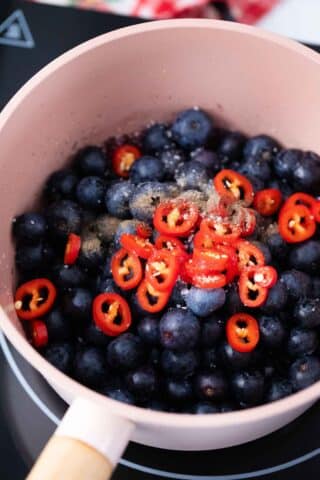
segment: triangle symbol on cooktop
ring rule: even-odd
[[[22,10],[16,10],[5,20],[0,24],[0,44],[5,45],[26,48],[34,48],[35,44],[34,40],[27,22]]]

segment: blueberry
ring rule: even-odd
[[[228,132],[223,138],[217,150],[218,154],[225,163],[236,161],[241,159],[242,151],[246,138],[242,133],[235,131],[233,132]]]
[[[270,162],[278,152],[280,148],[280,146],[276,140],[269,136],[265,135],[259,135],[248,139],[244,147],[243,152],[245,159],[253,159],[264,162]]]
[[[147,129],[144,133],[142,139],[142,143],[144,151],[148,153],[155,153],[162,150],[166,149],[170,147],[172,142],[170,140],[168,133],[168,127],[163,124],[156,123]]]
[[[198,190],[202,190],[206,188],[210,179],[207,173],[206,167],[198,161],[193,160],[189,162],[180,166],[176,169],[174,177],[176,182],[181,189],[186,190],[191,189]]]
[[[301,328],[297,327],[292,329],[289,334],[287,349],[290,356],[295,357],[301,356],[307,354],[312,354],[317,348],[319,344],[317,334],[314,330],[308,330]]]
[[[100,347],[105,347],[108,345],[110,338],[97,327],[94,323],[90,323],[90,324],[86,326],[82,332],[82,337],[85,342],[86,343],[93,346]]]
[[[115,283],[112,278],[107,278],[102,275],[101,275],[97,277],[96,281],[95,290],[97,294],[111,292],[116,293],[120,293],[120,290]]]
[[[80,232],[82,220],[82,211],[78,204],[72,201],[68,200],[62,200],[52,203],[47,209],[47,219],[49,231],[52,237],[61,240],[66,240],[67,236],[71,233],[77,234]]]
[[[20,272],[30,272],[41,271],[51,263],[54,257],[54,253],[51,246],[41,243],[34,245],[19,245],[16,247],[15,258],[15,262],[17,267]]]
[[[63,313],[71,319],[78,320],[89,320],[91,317],[91,306],[93,298],[92,293],[88,290],[80,287],[69,290],[63,297],[62,302]]]
[[[267,393],[266,397],[266,401],[268,402],[272,402],[284,398],[292,393],[292,386],[290,382],[288,380],[284,379],[279,379],[277,380],[273,380]]]
[[[291,269],[293,270],[288,270],[284,272],[280,276],[280,281],[286,286],[289,296],[294,299],[302,298],[307,296],[311,290],[312,286],[310,277],[305,273],[299,270]]]
[[[175,377],[181,377],[185,378],[194,374],[198,364],[198,360],[197,356],[194,351],[178,352],[173,351],[165,349],[162,353],[161,358],[161,366],[164,372],[168,375]]]
[[[188,379],[176,379],[168,378],[165,383],[165,388],[166,394],[170,400],[174,403],[183,403],[191,399],[193,392],[192,387],[192,382]]]
[[[320,325],[320,298],[304,298],[306,299],[301,299],[296,303],[293,314],[295,318],[301,327],[306,328],[312,328],[316,327]]]
[[[260,336],[262,344],[266,347],[271,349],[278,348],[281,346],[286,335],[285,329],[280,319],[276,315],[270,316],[264,315],[259,318],[259,324]]]
[[[222,336],[224,332],[224,322],[217,316],[213,314],[213,315],[204,319],[201,324],[201,344],[206,347],[210,347],[216,345]]]
[[[179,113],[172,126],[173,139],[183,148],[192,150],[198,147],[205,146],[208,141],[213,129],[212,120],[203,110],[193,108]]]
[[[168,405],[167,407],[166,403],[161,400],[157,399],[151,399],[151,400],[145,403],[144,406],[145,408],[156,411],[164,411],[168,410]]]
[[[103,210],[106,190],[106,185],[103,179],[97,176],[87,176],[82,179],[79,183],[77,187],[76,193],[78,201],[83,207],[97,211]]]
[[[320,361],[317,357],[313,356],[307,356],[298,359],[291,365],[289,375],[294,391],[297,391],[305,388],[311,385],[320,379]]]
[[[38,213],[30,212],[18,216],[13,219],[13,234],[16,240],[20,242],[27,243],[36,243],[44,238],[47,228],[47,223],[45,218],[42,214]]]
[[[77,352],[75,359],[74,376],[75,374],[76,379],[85,385],[90,387],[97,388],[105,380],[107,375],[104,356],[101,350],[95,347],[86,347]]]
[[[47,180],[45,188],[44,193],[46,197],[50,202],[67,199],[73,199],[75,196],[76,187],[78,182],[78,178],[75,173],[71,170],[67,169],[63,169],[52,173]]]
[[[199,399],[208,400],[221,400],[225,398],[227,394],[228,390],[228,384],[226,379],[222,372],[218,371],[199,373],[195,376],[194,387],[195,393]]]
[[[61,342],[52,343],[46,348],[45,355],[46,360],[52,364],[55,367],[61,371],[66,374],[70,374],[72,371],[74,356],[74,351],[73,347],[69,343]]]
[[[105,200],[106,207],[109,213],[114,216],[123,219],[130,218],[131,216],[129,205],[130,199],[134,191],[134,186],[131,182],[127,181],[117,182],[110,186],[106,193]]]
[[[139,337],[131,333],[124,333],[113,340],[109,343],[107,350],[107,358],[109,366],[114,369],[121,370],[125,371],[135,369],[143,363],[144,358],[144,354],[143,345]]]
[[[169,197],[172,196],[170,187],[166,184],[162,184],[158,182],[148,182],[138,185],[131,198],[130,205],[130,209],[131,213],[134,218],[142,221],[151,222],[153,217],[154,212],[158,204]]]
[[[52,270],[52,276],[55,286],[62,290],[76,287],[85,285],[88,281],[87,275],[76,265],[66,265],[60,264],[54,266]]]
[[[227,287],[226,294],[226,299],[225,303],[224,308],[230,315],[239,312],[243,307],[243,305],[239,295],[239,291],[237,285],[234,283]]]
[[[45,323],[47,328],[49,341],[50,343],[55,342],[69,340],[71,333],[70,325],[67,318],[65,318],[61,311],[58,307],[53,308],[43,319]]]
[[[299,191],[304,191],[311,194],[320,195],[320,157],[316,153],[312,152],[304,152],[296,164],[292,174],[294,187]]]
[[[151,316],[146,316],[140,320],[137,327],[137,331],[139,336],[144,343],[150,345],[157,345],[159,342],[159,320]]]
[[[231,379],[231,387],[233,391],[234,395],[241,406],[245,407],[257,405],[262,401],[264,393],[264,379],[262,374],[258,371],[243,371],[234,373]]]
[[[170,302],[170,306],[175,307],[181,307],[185,305],[184,293],[188,288],[188,287],[187,283],[186,283],[180,279],[178,279],[175,284],[173,289],[171,293]]]
[[[130,372],[126,376],[126,384],[129,391],[136,397],[140,400],[146,400],[153,396],[156,392],[158,388],[158,381],[155,370],[150,366],[142,366]]]
[[[220,411],[218,407],[212,403],[210,402],[203,401],[195,404],[192,410],[193,413],[196,414],[204,414],[217,413]]]
[[[319,297],[320,295],[320,278],[319,276],[317,277],[314,276],[312,279],[312,295],[315,297]]]
[[[317,273],[320,268],[320,241],[314,240],[308,240],[302,244],[295,247],[292,250],[289,257],[289,262],[291,267],[297,269],[301,270],[308,273]]]
[[[135,404],[134,403],[134,398],[132,394],[126,389],[122,387],[107,386],[100,392],[112,399],[118,401],[131,405]]]
[[[235,350],[225,341],[222,344],[219,350],[219,362],[221,365],[221,367],[226,367],[231,370],[240,370],[244,369],[248,367],[252,360],[253,356],[252,352],[239,352]]]
[[[112,242],[121,222],[121,220],[115,217],[105,214],[99,215],[96,219],[87,226],[86,231],[89,233],[95,234],[102,242],[107,243]]]
[[[105,260],[107,252],[107,249],[105,245],[99,238],[93,234],[82,240],[78,260],[80,266],[89,271],[95,271],[102,266]]]
[[[140,221],[131,219],[132,220],[126,220],[119,223],[117,230],[116,230],[114,239],[116,247],[120,247],[120,239],[123,233],[124,234],[130,234],[135,235],[136,233],[137,226],[141,223]]]
[[[154,368],[158,368],[160,367],[161,355],[160,349],[156,348],[152,348],[149,353],[148,358],[148,363],[154,367]]]
[[[215,370],[218,364],[219,364],[219,360],[218,353],[216,347],[212,347],[210,348],[202,349],[201,354],[202,352],[201,359],[201,364],[204,368],[206,370]]]
[[[190,311],[176,308],[170,310],[162,316],[159,326],[160,328],[160,340],[163,347],[179,351],[186,351],[192,349],[197,344],[200,334],[200,325],[198,320]]]
[[[87,146],[77,153],[75,160],[75,165],[80,171],[83,176],[88,176],[92,175],[97,176],[103,176],[107,168],[107,161],[104,153],[102,149],[98,147],[94,146]]]
[[[206,317],[223,306],[225,302],[226,296],[225,292],[222,288],[212,289],[202,289],[194,287],[191,287],[186,294],[185,299],[187,307],[196,315],[200,317]]]
[[[266,244],[269,249],[269,250],[274,257],[279,260],[282,260],[287,256],[288,252],[288,245],[284,240],[279,233],[275,232],[276,233],[271,233],[266,235],[265,240]],[[268,263],[270,262],[265,262]]]
[[[146,155],[139,158],[134,162],[131,168],[129,177],[131,181],[135,184],[152,181],[162,181],[164,177],[164,169],[162,163],[160,159],[156,157]]]
[[[221,169],[221,163],[216,153],[210,150],[202,148],[198,148],[198,149],[192,152],[191,151],[191,155],[192,161],[195,161],[203,165],[205,168],[208,176],[212,176],[216,173]]]
[[[291,180],[293,176],[293,173],[300,160],[302,157],[303,153],[301,150],[293,149],[286,149],[281,151],[274,157],[273,162],[273,166],[276,173],[281,179]]]
[[[266,244],[262,242],[255,240],[251,242],[253,244],[262,251],[263,254],[265,259],[265,264],[270,264],[272,261],[272,256],[270,250]]]
[[[164,170],[165,178],[169,180],[173,180],[175,171],[181,165],[185,163],[186,159],[186,155],[182,150],[175,148],[171,148],[170,150],[165,150],[161,153],[160,158]]]
[[[273,287],[269,289],[267,298],[266,302],[262,306],[262,310],[267,313],[276,313],[284,310],[287,303],[288,297],[287,290],[285,286],[282,282],[278,281]]]
[[[250,179],[254,179],[257,178],[262,181],[265,182],[269,181],[271,174],[271,169],[269,165],[266,161],[260,159],[250,158],[241,165],[240,170],[241,173]]]

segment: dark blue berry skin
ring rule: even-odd
[[[234,403],[225,401],[220,404],[220,413],[226,413],[234,411],[238,409],[236,405]]]
[[[107,160],[103,151],[101,148],[94,146],[87,146],[78,153],[75,158],[75,167],[78,169],[82,176],[104,176],[107,168]]]
[[[149,353],[148,358],[148,363],[157,369],[160,367],[161,355],[160,349],[156,348],[152,348]]]
[[[169,301],[169,305],[173,307],[180,307],[185,305],[185,292],[187,291],[188,287],[187,283],[183,282],[182,280],[178,279],[171,293],[171,296]]]
[[[171,351],[173,350],[163,349],[161,357],[161,366],[163,371],[168,375],[175,377],[180,377],[185,378],[189,376],[193,375],[198,365],[198,359],[196,353],[193,351],[179,352]]]
[[[189,379],[180,379],[168,378],[165,383],[165,392],[169,400],[173,403],[182,404],[187,401],[191,399],[193,394],[192,384]]]
[[[197,414],[204,414],[217,413],[220,411],[219,407],[218,407],[212,403],[204,401],[203,401],[195,404],[192,410],[192,413]]]
[[[253,158],[249,158],[240,168],[240,173],[241,173],[250,179],[254,179],[257,178],[262,181],[265,182],[269,181],[271,174],[271,169],[269,165],[266,161]]]
[[[267,393],[265,398],[267,402],[272,402],[278,400],[279,400],[288,396],[292,393],[292,386],[291,384],[288,380],[284,379],[280,379],[276,380],[273,380]]]
[[[252,243],[261,250],[264,256],[265,260],[265,264],[269,265],[272,261],[272,256],[270,250],[266,244],[262,242],[255,240],[250,243]]]
[[[253,356],[252,352],[239,352],[235,350],[225,341],[221,346],[218,353],[219,355],[219,363],[221,367],[236,371],[238,370],[242,370],[248,367],[252,360]]]
[[[285,286],[282,282],[278,281],[273,287],[269,289],[267,299],[265,303],[261,307],[263,311],[269,314],[276,313],[284,310],[288,300],[288,295],[287,290]]]
[[[105,363],[105,359],[103,354],[101,350],[95,347],[86,347],[77,352],[75,359],[74,374],[77,380],[85,385],[93,388],[97,388],[102,382],[106,380],[107,374]]]
[[[85,227],[83,234],[84,238],[86,234],[93,234],[97,236],[102,242],[108,244],[114,242],[114,237],[120,224],[122,223],[120,219],[114,217],[107,214],[103,214],[98,216],[95,220]]]
[[[172,131],[173,139],[177,142],[179,146],[188,150],[192,150],[198,147],[205,146],[207,143],[212,133],[213,129],[212,119],[203,111],[198,109],[190,109],[179,113],[172,126]]]
[[[95,285],[95,291],[97,295],[101,293],[106,293],[111,292],[116,293],[120,293],[120,290],[115,283],[111,277],[107,278],[102,275],[100,275],[99,277],[98,275]]]
[[[315,297],[319,297],[320,295],[320,277],[315,277],[315,275],[312,279],[312,296]]]
[[[105,386],[101,391],[101,393],[105,395],[114,400],[122,402],[131,405],[135,404],[133,395],[126,389],[123,387],[109,386]]]
[[[125,379],[126,385],[128,389],[137,399],[141,400],[145,400],[149,399],[157,392],[158,388],[158,381],[156,373],[154,369],[150,366],[141,366],[127,374]]]
[[[146,316],[139,321],[137,328],[137,332],[142,341],[146,344],[153,346],[159,344],[159,338],[160,340],[159,331],[159,320],[151,316]]]
[[[47,361],[51,363],[55,367],[61,371],[66,374],[72,373],[73,364],[74,360],[74,349],[70,343],[62,342],[58,342],[56,343],[52,343],[47,347],[44,355]]]
[[[169,180],[173,180],[175,172],[181,165],[185,163],[186,159],[186,154],[181,149],[175,148],[170,148],[172,149],[164,150],[160,155],[160,159],[162,163],[164,170],[165,175],[165,179]]]
[[[202,352],[201,359],[201,364],[204,369],[208,371],[215,370],[219,364],[219,361],[218,352],[215,346],[210,348],[202,349],[201,354]]]
[[[146,155],[139,158],[134,162],[130,170],[129,179],[135,184],[151,181],[162,181],[164,177],[164,169],[162,163],[160,159],[156,157]]]
[[[51,246],[41,242],[37,244],[33,245],[18,245],[16,248],[15,257],[15,261],[17,269],[21,272],[28,272],[33,273],[38,271],[42,271],[51,264],[54,258],[54,252]]]
[[[89,325],[85,326],[85,327],[82,332],[82,337],[85,343],[86,343],[93,346],[105,348],[108,345],[110,341],[110,337],[109,337],[100,330],[94,323],[90,323]]]
[[[199,373],[195,376],[194,385],[194,389],[195,393],[199,399],[208,400],[218,401],[224,399],[228,392],[228,384],[226,379],[224,375],[220,371],[216,370],[217,371]]]
[[[62,308],[63,312],[66,317],[76,321],[79,320],[86,320],[91,318],[91,308],[93,297],[91,291],[87,289],[78,287],[70,290],[63,296],[62,303]]]
[[[185,296],[185,301],[188,308],[196,315],[200,317],[206,317],[223,306],[225,302],[226,296],[225,292],[222,288],[212,289],[202,289],[194,287],[191,287],[188,291]]]
[[[201,164],[205,167],[208,176],[212,176],[216,173],[221,169],[221,162],[217,154],[211,150],[206,149],[200,148],[191,153],[191,157],[192,161],[195,161]]]
[[[281,151],[274,157],[273,162],[273,167],[275,171],[279,178],[289,180],[289,181],[293,178],[293,173],[301,158],[302,158],[303,152],[297,149],[286,149]]]
[[[241,159],[242,152],[243,148],[246,138],[242,133],[236,131],[232,132],[228,132],[223,138],[217,149],[217,152],[224,163],[234,162]]]
[[[226,299],[224,307],[225,310],[231,315],[240,311],[243,307],[239,294],[239,290],[236,284],[232,283],[226,290]]]
[[[144,404],[144,408],[145,408],[156,411],[168,411],[169,409],[168,405],[164,402],[162,400],[156,399],[152,399]]]
[[[299,191],[302,191],[316,195],[319,195],[320,191],[320,157],[316,153],[312,152],[304,152],[295,166],[292,177],[294,188]]]
[[[262,374],[258,371],[243,371],[234,373],[231,379],[231,387],[233,391],[235,397],[242,407],[246,407],[253,406],[259,404],[263,400],[264,392],[264,378]]]
[[[170,193],[170,188],[167,184],[151,181],[138,185],[130,200],[130,209],[131,213],[134,218],[142,221],[151,222],[153,218],[154,211],[159,203],[164,200],[171,196]]]
[[[205,318],[201,323],[201,344],[205,347],[211,347],[217,344],[217,343],[221,338],[224,332],[224,322],[217,316],[213,314],[209,317]]]
[[[190,311],[182,309],[172,309],[165,313],[162,317],[159,324],[160,330],[160,341],[163,347],[166,348],[179,351],[187,351],[193,348],[198,342],[200,334],[200,324],[198,320]]]
[[[106,191],[106,185],[103,179],[97,176],[87,176],[82,179],[79,183],[77,187],[76,193],[78,201],[83,207],[97,211],[103,210]]]
[[[319,344],[317,334],[314,330],[308,330],[301,328],[297,327],[292,329],[289,334],[287,348],[288,353],[292,357],[297,357],[305,355],[309,355],[313,353],[317,348]]]
[[[70,200],[75,198],[76,187],[78,183],[78,178],[76,174],[71,170],[67,169],[63,169],[52,173],[47,180],[44,192],[46,199],[50,202],[61,200]]]
[[[311,385],[320,379],[320,361],[317,357],[313,356],[307,356],[298,359],[294,361],[290,368],[289,374],[289,378],[293,386],[293,390],[296,391],[301,390]]]
[[[298,301],[294,308],[293,314],[295,319],[299,325],[304,328],[312,328],[316,327],[320,325],[320,298],[306,298]]]
[[[249,138],[245,145],[243,150],[243,154],[245,159],[252,159],[264,162],[270,162],[278,152],[280,148],[280,146],[276,140],[269,136],[265,135],[260,135]]]
[[[78,234],[80,232],[82,220],[82,211],[78,204],[69,200],[60,200],[48,206],[46,213],[49,232],[51,237],[58,240],[65,241],[70,233]]]
[[[141,223],[140,221],[131,219],[132,220],[125,220],[120,223],[116,231],[114,238],[115,245],[116,247],[120,247],[120,239],[122,234],[130,234],[135,235],[136,233],[137,226]]]
[[[125,333],[112,340],[109,344],[107,350],[107,358],[108,364],[112,369],[126,371],[131,370],[136,368],[142,364],[144,359],[144,352],[143,345],[139,337],[131,333]]]
[[[286,336],[286,332],[284,327],[280,319],[275,315],[270,316],[264,315],[258,319],[259,325],[261,343],[266,347],[270,349],[275,349],[279,348],[282,344]]]
[[[186,163],[176,169],[174,177],[177,184],[182,190],[202,190],[206,188],[210,179],[207,173],[206,167],[198,161],[193,160]]]
[[[52,278],[55,286],[61,290],[65,290],[67,289],[85,285],[88,281],[87,275],[76,265],[70,265],[58,264],[53,267],[52,272]]]
[[[297,299],[306,297],[310,293],[312,286],[311,278],[307,274],[303,272],[298,270],[292,269],[293,270],[288,270],[284,272],[280,275],[280,282],[284,284],[286,288],[290,298]]]
[[[314,240],[308,240],[302,244],[295,247],[292,250],[289,257],[289,262],[291,267],[297,269],[301,270],[307,273],[317,273],[320,268],[320,241]]]
[[[96,272],[105,262],[107,254],[107,250],[106,246],[99,238],[94,235],[92,235],[82,240],[78,260],[79,265],[84,269],[90,272]]]
[[[131,182],[127,181],[117,182],[113,184],[108,188],[106,193],[105,200],[106,207],[109,213],[117,218],[126,219],[131,217],[129,205],[130,199],[134,191],[135,187]]]
[[[46,233],[47,229],[47,223],[45,218],[42,214],[38,213],[30,212],[18,216],[13,219],[12,227],[13,233],[15,240],[21,243],[25,243],[32,244],[37,243],[42,240]]]
[[[69,339],[71,335],[70,325],[67,318],[62,314],[61,310],[57,307],[53,308],[43,319],[47,327],[49,341],[51,345],[52,341],[53,342],[65,341]]]
[[[288,245],[284,240],[279,233],[271,233],[273,234],[268,234],[265,238],[265,244],[269,249],[270,253],[271,251],[272,256],[279,260],[281,260],[285,259],[289,251]],[[268,263],[270,262],[265,262]]]
[[[142,138],[142,142],[143,150],[148,153],[155,153],[162,150],[166,149],[170,147],[172,143],[168,135],[168,128],[166,125],[157,123],[148,128],[144,133]]]

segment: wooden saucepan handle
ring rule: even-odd
[[[133,426],[129,421],[110,415],[103,406],[83,399],[77,399],[70,407],[57,430],[47,444],[34,465],[26,480],[108,480],[111,476],[114,468],[128,443]]]

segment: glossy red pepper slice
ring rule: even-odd
[[[114,151],[112,161],[113,170],[114,170],[116,174],[122,177],[127,178],[129,175],[130,170],[134,162],[142,155],[140,150],[136,146],[128,144],[126,144],[119,147]]]
[[[259,341],[260,335],[259,326],[257,320],[252,316],[246,313],[236,313],[230,317],[227,321],[226,326],[226,332],[227,340],[230,346],[235,350],[239,352],[250,352],[254,350],[257,345]]]
[[[149,240],[141,237],[137,235],[129,234],[125,233],[121,235],[120,242],[123,248],[129,252],[135,254],[139,257],[146,259],[153,253],[154,247]]]
[[[128,304],[124,298],[118,294],[111,292],[106,293],[102,293],[95,297],[92,307],[93,319],[97,327],[108,336],[117,336],[126,331],[130,327],[132,319],[130,309]]]
[[[246,237],[251,235],[254,233],[256,226],[256,215],[254,210],[250,208],[242,208],[241,211],[241,216],[239,220],[239,222],[241,229],[241,235],[242,237]]]
[[[239,294],[241,301],[246,307],[255,308],[259,307],[266,301],[268,293],[268,288],[260,285],[254,281],[255,273],[255,269],[246,269],[241,272],[239,280]]]
[[[157,207],[155,211],[153,220],[154,226],[158,231],[160,233],[171,236],[183,237],[188,235],[195,226],[199,216],[199,211],[197,206],[191,202],[179,200],[179,201],[170,200],[160,203]]]
[[[265,258],[263,252],[259,248],[249,241],[240,239],[236,242],[235,247],[237,254],[238,260],[238,264],[239,272],[246,268],[251,267],[257,266],[261,266],[265,264]]]
[[[151,237],[152,235],[152,228],[148,225],[145,223],[139,223],[136,228],[136,234],[140,237],[146,239]]]
[[[193,241],[194,248],[211,248],[213,247],[215,243],[211,236],[203,231],[198,231],[195,235]]]
[[[241,232],[240,225],[232,223],[228,221],[208,217],[203,219],[200,226],[200,232],[202,232],[204,236],[209,236],[215,242],[221,243],[225,242],[230,243],[234,243],[240,236]]]
[[[138,288],[136,293],[138,302],[141,308],[147,312],[151,313],[155,313],[159,312],[164,309],[170,297],[171,291],[159,291],[153,288],[153,287],[145,278],[140,284]]]
[[[223,169],[215,176],[213,180],[214,186],[217,192],[222,196],[226,195],[232,197],[236,201],[242,201],[244,204],[249,205],[252,203],[254,195],[252,184],[250,182],[246,177],[235,171],[230,169]]]
[[[174,286],[178,276],[179,270],[179,261],[176,257],[165,250],[158,250],[153,253],[149,258],[147,262],[145,272],[146,281],[149,282],[154,289],[160,292],[165,291],[171,291]]]
[[[65,248],[64,259],[64,264],[69,265],[71,265],[75,263],[79,255],[81,246],[81,240],[80,236],[72,233],[70,233],[68,237],[67,243]]]
[[[31,341],[35,348],[41,348],[45,347],[48,343],[48,332],[46,324],[41,320],[32,320],[30,324]]]
[[[19,286],[15,293],[14,304],[18,317],[23,320],[32,320],[44,316],[52,307],[56,298],[57,293],[55,287],[50,280],[43,278],[39,278],[27,282]]]
[[[296,243],[304,241],[312,237],[316,230],[316,224],[313,216],[309,208],[301,204],[302,205],[284,206],[280,212],[278,221],[279,233],[286,242],[291,243]]]
[[[302,205],[310,209],[311,211],[313,206],[316,201],[316,199],[312,196],[303,192],[297,192],[288,197],[283,207],[284,208],[290,207],[298,205]]]
[[[247,270],[247,274],[250,279],[251,277],[253,282],[259,286],[270,288],[277,282],[278,276],[277,272],[275,268],[271,266],[257,266],[253,267],[249,267]]]
[[[256,210],[263,216],[271,216],[275,214],[279,210],[282,200],[282,195],[280,190],[271,188],[270,189],[266,189],[259,191],[255,195],[253,205]]]
[[[202,273],[213,271],[221,272],[227,269],[229,261],[229,254],[220,244],[211,248],[195,248],[193,252],[193,260],[195,264],[200,266]]]
[[[172,254],[173,255],[178,256],[182,255],[183,256],[186,252],[185,246],[184,245],[181,240],[178,239],[167,235],[159,235],[156,240],[155,243],[155,247],[159,250],[166,250]]]
[[[141,280],[143,275],[141,262],[138,256],[134,253],[129,253],[126,249],[121,249],[113,255],[111,262],[111,269],[114,280],[117,285],[124,290],[129,290],[135,288],[139,284]]]
[[[314,217],[315,221],[318,223],[320,223],[320,200],[316,200],[312,207],[311,212]]]

